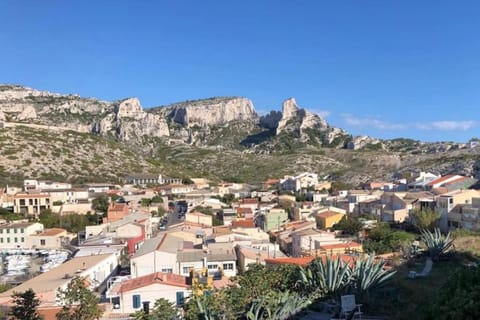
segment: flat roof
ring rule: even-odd
[[[69,282],[73,278],[66,278],[65,275],[69,275],[73,277],[80,274],[77,273],[78,270],[86,270],[91,268],[111,256],[111,254],[101,254],[103,255],[98,255],[79,257],[74,258],[47,272],[41,274],[25,282],[20,285],[0,294],[0,297],[10,297],[15,292],[23,292],[31,288],[36,293],[50,292],[56,290],[63,285]]]

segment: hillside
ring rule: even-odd
[[[308,170],[337,179],[342,179],[354,185],[373,179],[391,179],[394,174],[408,175],[412,171],[426,170],[441,174],[458,173],[480,177],[480,148],[469,149],[463,144],[443,142],[429,143],[406,139],[381,140],[365,136],[353,137],[343,129],[330,126],[323,118],[300,107],[292,97],[284,101],[281,112],[273,111],[259,118],[250,99],[239,97],[219,97],[182,102],[145,110],[137,98],[131,98],[110,102],[70,95],[60,95],[19,86],[5,85],[0,87],[0,122],[6,128],[0,129],[0,183],[20,181],[23,177],[67,180],[75,182],[116,180],[129,173],[156,172],[175,177],[205,176],[217,180],[261,181],[269,177],[280,177]]]

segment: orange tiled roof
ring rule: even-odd
[[[352,248],[357,248],[362,246],[359,243],[352,241],[351,242],[343,243],[330,244],[322,245],[319,247],[322,249],[329,250],[333,249]]]
[[[317,214],[317,217],[323,218],[327,218],[338,215],[343,215],[343,213],[336,212],[332,211],[327,211],[325,212],[324,212]]]
[[[158,272],[129,280],[122,283],[119,291],[120,293],[135,290],[155,283],[186,288],[190,288],[190,285],[187,284],[187,277],[171,273],[165,273]]]
[[[446,175],[440,178],[434,180],[426,184],[426,186],[433,186],[434,184],[438,184],[443,182],[455,176],[455,175],[450,174],[452,175]]]
[[[45,229],[42,233],[37,234],[33,234],[30,236],[53,236],[66,232],[66,230],[61,228],[53,228],[49,229]]]
[[[309,263],[315,258],[313,257],[300,257],[296,258],[292,257],[289,257],[285,258],[275,258],[265,259],[265,262],[268,264],[280,265],[285,264],[290,264],[302,266],[306,266]]]
[[[244,220],[233,220],[232,223],[232,228],[255,228],[255,224],[253,220],[251,219],[248,219]]]

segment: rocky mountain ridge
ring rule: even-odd
[[[91,158],[101,164],[100,158],[107,159],[118,157],[113,151],[102,152],[102,144],[108,143],[113,148],[125,148],[122,161],[128,164],[122,172],[135,171],[162,172],[167,174],[200,175],[221,179],[233,178],[248,179],[262,179],[268,177],[279,177],[307,170],[357,183],[373,179],[388,179],[396,172],[427,170],[442,174],[457,173],[480,176],[480,149],[457,143],[426,143],[409,139],[381,140],[366,136],[353,137],[341,128],[332,127],[321,117],[298,106],[294,98],[285,99],[281,111],[273,111],[261,117],[256,113],[252,101],[241,97],[218,97],[185,102],[144,110],[137,98],[131,98],[110,102],[73,95],[60,95],[19,86],[3,85],[0,90],[0,176],[11,176],[46,177],[55,171],[55,161],[63,156],[62,176],[71,179],[82,179],[95,172],[95,179],[102,175],[89,167],[86,160]],[[29,137],[42,138],[42,147],[46,151],[38,159],[33,154],[22,150],[35,150],[35,142]],[[108,170],[110,178],[115,174],[115,162],[111,162],[101,170]],[[29,135],[23,133],[22,126],[36,132]],[[142,158],[142,165],[135,169],[136,158]],[[69,148],[82,150],[81,154],[69,152]],[[89,147],[82,146],[82,138],[89,141]],[[88,150],[95,150],[95,155],[88,154]],[[71,141],[62,137],[73,135]],[[76,144],[69,147],[72,140]],[[73,173],[68,168],[76,168]]]
[[[221,139],[211,138],[212,133],[226,134],[218,128],[227,128],[231,123],[244,124],[236,133],[247,139],[250,135],[273,130],[270,134],[263,135],[267,140],[273,136],[278,136],[283,133],[293,133],[293,138],[303,142],[308,142],[308,137],[312,137],[312,132],[319,136],[315,143],[323,146],[323,140],[320,136],[326,134],[327,142],[331,142],[340,135],[348,135],[342,129],[329,127],[323,118],[298,107],[294,98],[290,98],[284,101],[281,112],[274,111],[267,117],[258,117],[251,99],[240,97],[217,97],[177,103],[170,105],[144,110],[137,98],[128,98],[123,100],[108,102],[91,98],[83,98],[77,95],[61,95],[20,86],[4,85],[0,87],[0,121],[23,122],[45,125],[68,127],[81,132],[88,132],[104,136],[111,135],[122,141],[128,142],[141,140],[145,135],[170,140],[176,143],[180,142],[197,145],[208,145],[212,140],[221,145]],[[235,147],[253,146],[246,143]],[[266,141],[257,141],[258,145]],[[343,141],[338,144],[343,147]]]

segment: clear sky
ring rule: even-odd
[[[280,108],[283,99],[294,96],[300,106],[325,116],[330,124],[344,128],[353,134],[366,134],[381,138],[406,137],[428,141],[439,140],[465,141],[480,134],[480,1],[408,0],[301,1],[259,0],[124,1],[0,0],[0,83],[13,83],[61,93],[71,93],[111,100],[132,96],[138,96],[145,108],[189,99],[229,95],[245,96],[253,100],[258,113]]]

